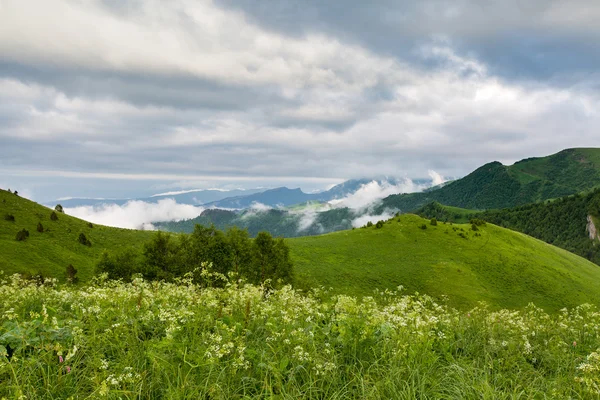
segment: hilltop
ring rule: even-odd
[[[66,267],[71,263],[78,271],[78,277],[85,282],[92,277],[95,264],[104,250],[113,251],[130,247],[136,249],[153,236],[152,232],[123,229],[95,225],[63,213],[57,213],[58,221],[52,221],[50,217],[53,210],[4,190],[0,190],[0,269],[8,274],[17,273],[39,274],[64,280]],[[15,240],[17,233],[25,228],[29,233],[29,237],[24,241]],[[91,243],[91,247],[83,244],[77,240],[82,232]],[[38,223],[42,224],[43,232],[36,231]],[[14,216],[14,221],[7,221],[6,215]]]
[[[372,295],[374,288],[393,290],[401,284],[408,293],[419,292],[437,297],[448,296],[450,306],[471,307],[483,300],[496,307],[521,308],[532,302],[548,310],[555,310],[588,302],[597,304],[600,300],[600,267],[578,256],[525,235],[490,224],[478,227],[475,232],[469,224],[446,224],[430,225],[430,221],[409,213],[386,221],[380,229],[375,226],[311,237],[288,239],[299,287],[332,287],[332,292],[354,295]]]
[[[419,193],[393,195],[386,197],[378,208],[381,213],[386,209],[396,209],[402,212],[411,212],[428,203],[436,201],[445,205],[480,210],[512,207],[570,195],[600,186],[600,149],[595,148],[566,149],[549,157],[529,158],[518,162],[511,166],[506,166],[498,162],[491,162],[479,168],[465,177],[449,183],[438,189]]]

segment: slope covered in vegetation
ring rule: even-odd
[[[60,213],[55,212],[57,220],[50,219],[53,210],[4,190],[0,190],[0,269],[9,274],[16,272],[65,279],[66,268],[71,265],[78,270],[78,277],[84,281],[92,277],[95,264],[105,250],[118,251],[129,249],[139,251],[144,243],[152,238],[152,232],[114,228],[91,224],[85,221]],[[17,232],[24,230],[30,233],[23,241],[16,241]],[[80,241],[81,233],[88,240],[89,246]],[[40,223],[42,232],[37,231]]]
[[[566,197],[551,201],[530,204],[512,208],[479,212],[472,210],[460,209],[443,205],[436,202],[431,203],[419,209],[416,213],[428,218],[436,218],[441,221],[464,222],[476,217],[504,227],[521,232],[572,252],[600,265],[600,242],[597,238],[590,238],[589,227],[589,220],[597,221],[600,214],[600,189],[589,192]]]
[[[459,307],[471,307],[483,300],[496,307],[521,308],[531,302],[548,310],[555,310],[588,302],[596,304],[600,301],[600,267],[578,256],[522,234],[489,224],[482,226],[460,225],[439,223],[435,226],[415,215],[406,214],[392,219],[381,225],[311,237],[288,239],[295,267],[296,281],[300,287],[332,287],[332,292],[356,295],[371,295],[374,288],[393,289],[401,285],[410,293],[419,292],[439,298],[446,295],[450,304]]]

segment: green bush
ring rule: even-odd
[[[42,224],[40,223],[42,222],[38,222],[36,230],[38,231],[36,232],[43,233],[44,231],[44,229]]]
[[[25,229],[20,230],[22,231],[17,232],[16,236],[16,240],[19,241],[25,241],[29,236],[29,231]]]
[[[84,233],[80,233],[78,238],[78,242],[81,244],[88,246],[91,246],[92,244],[91,242]]]
[[[58,217],[55,211],[53,211],[50,216],[50,219],[53,221],[58,221]]]
[[[436,218],[432,218],[430,221],[430,224],[433,226],[437,226],[438,224],[437,220]]]
[[[419,226],[420,229],[425,230],[427,229],[427,225],[425,224],[423,224]]]
[[[15,220],[15,219],[14,215],[10,214],[5,214],[4,219],[4,220],[14,222]]]

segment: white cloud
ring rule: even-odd
[[[352,226],[356,228],[361,227],[365,225],[369,222],[375,223],[381,220],[387,220],[393,217],[396,213],[389,210],[385,210],[383,214],[377,215],[364,215],[357,218],[352,221]]]
[[[429,186],[416,184],[410,179],[406,178],[402,183],[397,184],[393,184],[388,181],[379,182],[374,180],[361,186],[357,191],[341,199],[337,199],[329,201],[329,204],[338,207],[348,207],[354,209],[360,209],[368,206],[381,199],[393,194],[419,192]]]
[[[203,208],[190,205],[178,204],[172,199],[164,199],[154,203],[149,203],[141,201],[130,201],[123,205],[109,204],[104,204],[97,206],[85,206],[70,208],[65,208],[65,213],[94,223],[108,226],[133,229],[153,229],[152,223],[162,221],[176,221],[194,218],[200,215],[204,209]]]
[[[442,184],[446,182],[447,180],[441,175],[435,171],[434,170],[430,170],[429,169],[428,174],[432,180],[432,186],[437,186]]]

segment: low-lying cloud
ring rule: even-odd
[[[134,229],[154,230],[153,222],[176,221],[195,218],[201,214],[204,208],[191,205],[179,204],[173,199],[164,199],[154,203],[150,203],[142,201],[130,201],[123,205],[111,204],[104,204],[93,206],[83,206],[64,209],[67,214],[98,224],[115,227]]]
[[[441,184],[446,181],[441,175],[430,169],[429,174],[432,179],[432,183],[423,184],[415,183],[412,179],[406,178],[400,182],[380,181],[374,180],[361,186],[357,191],[343,198],[330,201],[329,204],[338,207],[346,207],[354,209],[361,209],[373,204],[373,203],[390,195],[397,194],[419,192],[429,187]]]

